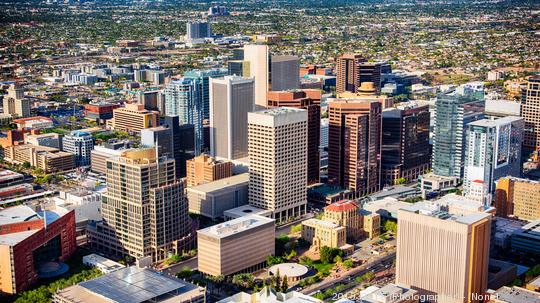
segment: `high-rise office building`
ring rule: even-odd
[[[180,125],[179,118],[178,116],[166,116],[163,125],[153,128],[143,129],[141,132],[141,145],[147,147],[153,147],[158,146],[158,152],[160,156],[167,156],[175,159],[175,170],[177,178],[181,178],[186,176],[186,161],[193,158],[195,155],[195,147],[194,126],[190,124],[186,124]]]
[[[437,302],[454,303],[477,303],[484,302],[478,299],[487,289],[490,234],[491,225],[489,213],[475,213],[464,216],[451,215],[436,209],[418,209],[412,206],[408,209],[402,209],[398,211],[397,255],[396,262],[396,283],[402,285],[416,289],[422,294],[429,294],[438,296]]]
[[[248,141],[250,182],[249,191],[249,203],[254,206],[272,211],[276,221],[282,222],[288,219],[300,216],[306,213],[307,199],[307,140],[306,136],[308,115],[307,110],[292,108],[274,108],[248,114]]]
[[[328,109],[329,115],[328,178],[330,183],[353,191],[357,197],[378,191],[380,187],[381,167],[382,108],[380,103],[376,101],[347,99],[343,100],[337,99],[329,103]]]
[[[521,115],[524,119],[525,123],[525,131],[523,147],[528,150],[534,150],[540,147],[540,117],[538,113],[540,112],[540,75],[528,77],[526,87],[522,89],[521,106]]]
[[[308,112],[307,138],[308,142],[308,150],[307,159],[308,171],[307,176],[308,184],[319,183],[320,158],[319,154],[320,134],[320,106],[321,94],[320,90],[310,89],[305,90],[285,91],[270,91],[268,94],[268,108],[283,107],[290,107],[306,109]]]
[[[255,103],[257,107],[256,109],[261,109],[266,107],[267,97],[267,93],[269,89],[269,51],[267,45],[250,44],[244,46],[244,61],[247,61],[249,66],[249,75],[245,74],[242,76],[253,77],[255,82]]]
[[[462,178],[464,171],[464,165],[466,138],[466,132],[468,124],[484,118],[484,101],[482,92],[474,91],[465,87],[462,91],[455,90],[442,94],[438,96],[435,104],[435,112],[433,142],[432,169],[434,173],[441,176]]]
[[[201,101],[202,107],[203,119],[209,119],[210,115],[210,105],[209,107],[210,91],[209,87],[210,85],[210,78],[222,77],[228,75],[228,70],[223,68],[214,68],[206,70],[192,70],[184,73],[184,78],[198,79],[197,83],[200,87]]]
[[[210,147],[211,155],[218,158],[233,160],[245,158],[248,156],[248,142],[247,138],[248,130],[248,112],[254,111],[255,87],[254,79],[235,76],[227,76],[223,78],[212,78],[210,85],[210,110],[211,114],[210,123]]]
[[[509,176],[520,177],[521,173],[521,153],[523,138],[524,120],[520,117],[506,117],[495,120],[481,120],[470,123],[467,129],[467,140],[465,156],[464,180],[463,181],[465,194],[468,194],[474,181],[481,181],[485,184],[486,194],[491,196],[495,191],[495,181],[504,176]],[[491,204],[491,198],[486,203]]]
[[[195,21],[191,21],[186,23],[186,33],[187,31],[186,38],[189,40],[198,39],[202,39],[206,38],[211,37],[212,34],[211,27],[210,23],[206,22]]]
[[[359,77],[360,85],[365,82],[370,82],[374,84],[375,91],[379,94],[381,91],[381,74],[383,69],[386,64],[382,62],[362,62],[359,66],[359,72],[360,76]]]
[[[142,149],[126,151],[119,157],[107,160],[107,191],[102,197],[101,213],[104,220],[87,229],[89,241],[92,247],[108,255],[119,257],[129,255],[136,258],[151,256],[154,262],[162,261],[172,253],[181,253],[187,249],[190,242],[191,223],[188,214],[188,205],[184,195],[184,182],[176,180],[174,159],[157,156],[155,148]]]
[[[210,182],[225,178],[232,177],[232,172],[233,166],[232,162],[227,161],[223,161],[217,160],[205,154],[200,155],[187,161],[187,186],[191,187]]]
[[[159,112],[146,110],[142,104],[127,104],[122,108],[117,108],[113,110],[113,118],[108,120],[107,121],[107,125],[111,126],[114,130],[128,132],[138,132],[145,128],[155,127],[159,125]]]
[[[337,58],[336,67],[337,80],[336,81],[336,93],[342,93],[346,91],[356,93],[358,88],[361,84],[360,79],[360,64],[367,61],[367,60],[358,54],[345,54]]]
[[[270,66],[270,73],[271,91],[280,91],[287,90],[296,89],[300,88],[299,69],[299,58],[295,56],[285,55],[280,56],[272,56]]]
[[[412,101],[410,102],[400,103],[397,107],[383,110],[382,117],[382,157],[381,161],[382,169],[382,179],[384,185],[393,185],[403,178],[406,182],[412,181],[417,179],[419,175],[429,170],[431,161],[429,138],[430,120],[429,105]]]
[[[75,156],[75,163],[77,167],[84,166],[89,166],[91,163],[91,152],[94,147],[94,141],[92,135],[86,132],[80,131],[75,131],[70,134],[63,137],[62,142],[62,151],[73,153]]]
[[[511,216],[521,220],[534,221],[540,219],[540,181],[535,181],[527,179],[522,179],[514,177],[504,177],[497,181],[495,193],[495,201],[494,205],[496,208],[498,216],[506,217]]]
[[[6,114],[21,118],[30,117],[31,115],[31,100],[24,98],[24,90],[16,84],[11,84],[7,90],[7,94],[3,98],[3,113]]]
[[[240,76],[249,75],[249,62],[241,60],[231,60],[227,62],[228,71],[228,75],[236,76]]]
[[[165,114],[168,116],[178,116],[181,124],[190,124],[194,126],[195,130],[195,149],[196,155],[200,154],[203,146],[203,115],[202,92],[202,86],[199,79],[191,78],[183,78],[178,80],[172,81],[168,84],[164,91],[165,97]]]
[[[160,102],[163,97],[161,91],[157,90],[154,90],[150,91],[141,91],[136,94],[137,103],[142,104],[143,104],[145,109],[152,111],[159,111],[159,107]]]

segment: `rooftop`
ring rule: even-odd
[[[207,193],[222,190],[229,186],[233,186],[243,184],[249,182],[249,173],[244,173],[242,174],[236,175],[226,178],[221,179],[189,188],[188,190]]]
[[[0,226],[5,225],[28,221],[32,220],[39,219],[38,214],[31,208],[27,206],[23,205],[16,206],[10,207],[0,210]]]
[[[423,215],[437,218],[442,220],[453,221],[460,223],[469,225],[482,220],[490,217],[491,215],[487,213],[481,212],[476,212],[464,215],[451,214],[446,211],[441,210],[440,205],[433,204],[429,203],[424,203],[420,202],[401,209],[404,211],[412,212]]]
[[[286,293],[282,293],[274,291],[267,287],[264,287],[259,293],[250,294],[243,292],[238,293],[230,297],[221,300],[216,303],[250,303],[254,302],[263,303],[322,303],[322,301],[310,296],[302,294],[303,293],[293,291]]]
[[[224,238],[240,233],[248,231],[254,228],[262,226],[269,223],[274,223],[273,219],[257,215],[247,215],[220,224],[214,225],[204,229],[198,230],[197,232],[211,237]]]
[[[325,207],[325,211],[338,212],[344,212],[353,210],[357,210],[359,207],[355,201],[351,200],[342,200],[337,202],[336,202],[329,205],[330,206]]]
[[[10,180],[16,178],[23,178],[25,177],[21,174],[10,170],[0,170],[0,181],[6,180]]]
[[[128,303],[138,303],[150,301],[155,302],[164,302],[176,297],[175,302],[185,302],[177,298],[195,291],[192,295],[199,294],[198,287],[194,285],[178,279],[165,275],[153,270],[133,266],[127,268],[121,269],[105,275],[61,290],[58,294],[61,297],[73,299],[80,303],[99,303],[103,302]]]
[[[278,272],[281,276],[286,276],[289,278],[293,277],[291,278],[301,277],[308,273],[309,269],[305,266],[297,263],[280,263],[282,264],[277,264],[270,267],[269,269],[270,273],[274,274],[275,276]]]
[[[340,226],[340,225],[335,223],[323,220],[312,218],[302,222],[303,225],[315,225],[327,228],[332,228],[332,229],[341,227]]]
[[[0,235],[0,245],[13,246],[23,241],[35,233],[39,231],[40,230],[35,229],[31,230],[14,233],[8,234]]]
[[[266,115],[271,116],[278,116],[284,114],[296,112],[303,112],[306,110],[302,109],[287,107],[277,107],[279,108],[275,108],[263,110],[255,112],[254,113]]]
[[[536,292],[530,291],[526,289],[518,287],[506,287],[506,286],[497,290],[494,294],[498,301],[496,302],[503,302],[512,303],[516,302],[523,303],[540,303],[540,293]]]
[[[394,284],[388,284],[376,290],[361,298],[360,303],[368,303],[391,302],[396,302],[398,298],[404,300],[404,302],[406,298],[414,299],[413,298],[418,292],[415,290]]]
[[[273,211],[260,208],[247,204],[235,208],[224,211],[224,217],[229,218],[237,218],[248,215],[252,214],[261,216],[270,217]]]
[[[469,123],[469,125],[479,126],[486,127],[493,127],[505,125],[514,122],[521,120],[524,118],[512,116],[507,116],[509,117],[505,117],[493,120],[489,119],[484,119],[476,121]]]

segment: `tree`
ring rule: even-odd
[[[288,277],[285,275],[282,280],[281,288],[281,292],[285,293],[285,291],[286,293],[289,287],[288,284]]]
[[[29,169],[31,166],[30,162],[26,161],[25,161],[22,166],[24,169]]]
[[[302,228],[302,224],[301,223],[296,225],[291,226],[290,231],[290,233],[297,233],[301,232]]]
[[[401,177],[401,178],[396,179],[395,184],[398,185],[406,183],[407,179],[406,181],[406,178]]]
[[[395,233],[397,232],[397,223],[393,221],[387,220],[384,225],[384,230],[387,231],[391,231]]]
[[[354,266],[354,262],[352,260],[348,259],[343,262],[343,266],[348,269],[352,268]]]
[[[323,246],[320,251],[320,261],[325,264],[328,264],[332,262],[338,256],[342,257],[343,256],[343,252],[342,250],[338,248],[334,248],[326,246]]]
[[[278,256],[273,256],[271,255],[267,257],[266,261],[268,266],[270,266],[278,264],[283,263],[283,259],[282,258]]]
[[[176,274],[177,278],[182,279],[186,279],[192,276],[193,274],[192,270],[188,267],[186,266],[184,267],[183,267],[181,271]]]
[[[232,283],[240,287],[245,288],[252,288],[255,284],[254,280],[254,276],[252,274],[244,273],[240,273],[242,274],[237,274],[233,276],[232,281]]]

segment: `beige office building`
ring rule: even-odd
[[[253,77],[255,82],[255,103],[257,107],[256,109],[261,109],[266,107],[267,101],[267,93],[269,89],[269,50],[267,45],[261,44],[250,44],[244,46],[244,61],[247,61],[249,65],[249,75],[243,75],[246,76]]]
[[[534,221],[540,219],[540,182],[531,180],[511,177],[500,178],[496,183],[495,198],[495,206],[497,211],[497,215],[504,217],[511,216],[523,220]]]
[[[397,256],[396,283],[415,289],[424,294],[436,294],[440,303],[447,303],[482,302],[474,297],[483,294],[487,291],[491,215],[486,213],[476,213],[464,216],[451,215],[436,208],[423,208],[412,206],[398,211]]]
[[[308,111],[301,109],[280,107],[256,112],[248,114],[248,145],[250,182],[249,191],[249,201],[252,206],[273,211],[276,221],[281,222],[305,214],[307,202],[307,125]]]
[[[219,224],[197,231],[198,255],[198,270],[204,274],[214,276],[222,275],[227,276],[242,272],[252,272],[264,268],[267,256],[275,254],[275,222],[273,219],[256,215],[248,215],[236,219]]]
[[[210,147],[211,155],[217,158],[233,160],[244,159],[248,157],[247,136],[247,114],[255,110],[255,83],[253,78],[248,78],[233,76],[227,76],[223,78],[210,78],[210,92]]]
[[[187,186],[190,187],[214,181],[232,176],[233,163],[228,161],[220,161],[213,158],[206,154],[202,154],[194,158],[186,161],[187,175]]]
[[[117,108],[113,110],[113,118],[108,120],[107,121],[107,125],[114,129],[118,131],[133,132],[139,132],[143,129],[148,128],[155,127],[159,125],[159,112],[155,111],[150,111],[145,109],[143,104],[126,104],[126,106],[122,108]]]
[[[29,144],[24,144],[20,145],[15,145],[4,148],[4,157],[7,162],[18,164],[23,164],[27,162],[32,166],[41,169],[46,173],[70,170],[75,168],[75,156],[71,153],[61,151],[55,148],[44,146],[37,146]]]
[[[11,84],[7,91],[8,94],[3,98],[3,110],[4,114],[8,114],[14,117],[24,118],[31,116],[31,109],[32,101],[24,98],[24,93],[23,89],[19,87],[15,84]]]
[[[332,222],[337,224],[346,228],[347,240],[352,243],[359,240],[363,234],[363,228],[362,230],[363,220],[359,207],[354,201],[350,200],[341,200],[330,205],[324,208],[324,220]]]
[[[162,261],[171,253],[180,253],[189,248],[190,240],[191,223],[188,214],[188,207],[184,195],[184,185],[182,181],[175,180],[175,160],[162,157],[158,159],[154,148],[124,151],[120,157],[107,160],[107,192],[103,195],[101,210],[103,221],[87,228],[88,238],[92,247],[108,255],[116,257],[123,257],[127,255],[137,258],[151,255],[154,262]]]
[[[106,174],[106,170],[107,166],[106,165],[107,160],[111,158],[119,157],[125,150],[117,150],[105,147],[106,146],[94,146],[94,148],[91,152],[91,170],[97,173]]]

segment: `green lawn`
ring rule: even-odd
[[[335,264],[331,263],[326,264],[319,261],[316,261],[312,263],[312,265],[317,271],[318,272],[328,274]]]

